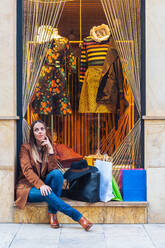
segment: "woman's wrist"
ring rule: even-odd
[[[48,148],[48,153],[49,155],[54,154],[54,151],[52,147],[50,148]]]

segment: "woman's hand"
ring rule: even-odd
[[[51,188],[50,186],[46,185],[42,185],[40,188],[41,194],[42,196],[46,196],[50,194],[51,194],[52,189]]]
[[[49,154],[53,154],[54,153],[53,148],[50,142],[48,137],[47,137],[41,142],[41,146],[45,147],[44,146],[47,148]]]

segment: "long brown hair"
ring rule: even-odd
[[[47,131],[47,128],[45,124],[42,120],[37,120],[33,122],[31,126],[29,139],[29,143],[32,149],[32,156],[35,162],[39,162],[42,163],[42,160],[39,152],[38,147],[34,134],[34,130],[33,130],[36,123],[40,123],[44,125],[46,132],[46,134],[49,139],[52,145],[52,142],[50,136]],[[44,151],[45,155],[44,157],[46,162],[47,162],[48,158],[47,150]]]

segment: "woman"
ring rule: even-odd
[[[87,231],[91,228],[92,224],[78,211],[67,204],[62,200],[60,198],[63,182],[63,177],[62,172],[57,169],[58,168],[52,144],[48,137],[45,124],[40,120],[36,120],[38,121],[33,122],[31,126],[29,143],[21,145],[20,154],[20,160],[21,170],[16,188],[16,205],[22,210],[25,206],[27,201],[30,202],[39,202],[46,201],[48,204],[48,212],[50,224],[52,228],[59,228],[59,224],[56,213],[60,211],[69,216],[74,220],[80,223],[81,226]]]

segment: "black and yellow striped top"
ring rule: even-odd
[[[83,83],[86,71],[89,66],[103,66],[106,56],[109,45],[109,40],[100,42],[100,43],[95,41],[89,36],[85,38],[81,48],[81,52],[80,71],[80,82]]]

